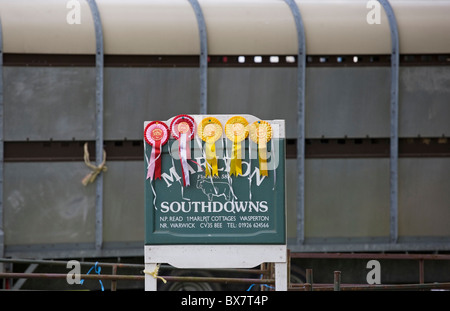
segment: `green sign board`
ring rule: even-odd
[[[285,152],[284,121],[264,121],[249,115],[240,115],[235,125],[228,122],[235,116],[225,115],[190,115],[191,130],[195,131],[190,139],[179,133],[188,128],[182,121],[177,127],[173,123],[179,116],[172,118],[167,121],[144,122],[145,150],[145,201],[146,245],[179,244],[286,244],[285,209]],[[266,140],[258,139],[258,128],[250,126],[264,123],[269,126],[268,134],[260,130],[261,135],[271,135]],[[230,140],[228,133],[236,133],[241,135],[239,139]],[[208,126],[212,121],[221,126]]]

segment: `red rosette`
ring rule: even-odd
[[[173,137],[178,140],[181,136],[181,134],[187,134],[187,137],[190,141],[194,137],[196,130],[196,124],[194,120],[191,116],[183,114],[175,117],[173,119],[170,126],[170,130]]]
[[[189,171],[189,166],[187,162],[190,157],[190,141],[194,138],[196,130],[196,124],[193,118],[187,115],[184,114],[174,117],[171,123],[170,128],[173,137],[178,141],[179,147],[178,149],[182,172],[183,180],[183,186],[190,186]]]
[[[152,121],[145,127],[144,134],[145,141],[151,146],[155,146],[158,141],[160,146],[164,145],[168,140],[170,135],[169,134],[169,129],[167,125],[163,122],[159,121]]]
[[[151,179],[157,178],[161,179],[161,147],[168,141],[170,134],[168,126],[164,122],[158,121],[152,121],[145,127],[144,134],[144,138],[147,143],[153,147],[151,152],[151,156],[148,162],[148,166],[147,179]]]

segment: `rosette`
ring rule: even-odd
[[[251,140],[257,144],[258,148],[258,156],[260,175],[263,176],[268,176],[267,163],[267,143],[271,140],[272,136],[272,128],[269,122],[260,120],[259,120],[252,123],[250,127],[250,136]]]
[[[218,176],[218,170],[217,159],[215,149],[215,142],[222,137],[222,126],[219,120],[213,117],[208,117],[203,119],[201,123],[198,126],[198,135],[205,143],[206,162],[205,175],[208,176]]]
[[[193,138],[195,134],[196,125],[194,119],[187,115],[177,115],[172,121],[170,126],[170,130],[173,136],[179,143],[179,149],[178,147],[182,171],[183,181],[184,186],[190,186],[189,172],[187,160],[190,159],[190,142]]]
[[[230,164],[230,175],[238,176],[240,173],[242,176],[242,153],[241,142],[247,138],[248,134],[248,121],[244,118],[240,116],[234,116],[228,120],[225,126],[225,133],[228,139],[233,142],[232,149],[232,156]]]
[[[169,137],[169,129],[167,125],[163,122],[159,121],[152,121],[145,127],[144,134],[145,141],[152,146],[151,156],[148,164],[147,179],[153,180],[157,178],[161,179],[161,147],[168,141]]]

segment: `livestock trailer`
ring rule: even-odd
[[[450,101],[450,1],[401,0],[381,1],[351,0],[334,1],[310,0],[169,0],[95,0],[0,0],[0,257],[64,259],[79,258],[143,258],[145,233],[143,168],[144,164],[143,122],[147,120],[166,120],[178,114],[252,114],[264,120],[285,119],[286,135],[287,246],[292,254],[343,252],[443,253],[450,251]],[[319,263],[314,259],[300,259],[292,263],[302,269]],[[449,267],[443,261],[436,269],[437,273]],[[365,265],[356,274],[366,274]]]

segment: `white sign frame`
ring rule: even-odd
[[[252,268],[264,263],[275,263],[275,291],[287,291],[288,287],[287,254],[287,244],[243,244],[193,245],[185,244],[187,245],[144,245],[144,260],[146,272],[153,272],[159,264],[166,263],[177,268],[189,269],[208,268]],[[158,278],[147,273],[145,275],[145,291],[156,291]],[[285,133],[284,120],[271,120],[275,124],[281,125],[275,129],[275,137],[285,139]],[[222,122],[224,122],[234,115],[225,115],[210,115],[218,118]],[[254,116],[245,114],[243,115],[250,123],[259,119]],[[190,115],[198,122],[207,115]]]
[[[264,263],[275,263],[275,291],[287,291],[287,245],[147,245],[144,247],[145,265],[145,271],[153,272],[159,263],[166,263],[178,268],[190,269],[201,268],[252,268]],[[157,291],[157,278],[149,274],[145,274],[145,291]]]

